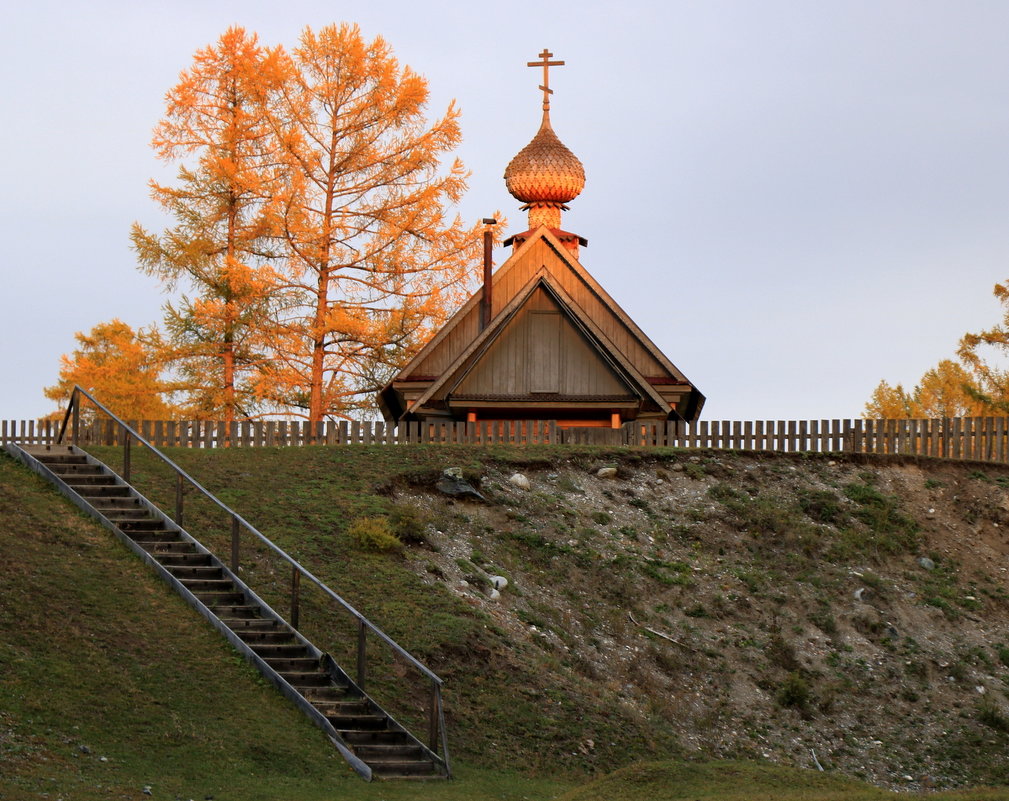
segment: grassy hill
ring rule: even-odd
[[[671,788],[713,786],[723,798],[742,797],[754,777],[727,762],[702,770],[695,760],[742,758],[808,768],[813,752],[832,775],[781,769],[777,790],[819,787],[811,797],[884,797],[882,791],[832,780],[841,772],[904,788],[1006,782],[1007,602],[1000,564],[1009,527],[1001,473],[938,463],[856,462],[771,456],[418,446],[407,448],[325,448],[174,452],[172,456],[444,677],[451,746],[461,780],[437,787],[439,798],[549,798],[640,759],[675,761],[606,779],[608,798],[638,798],[618,786],[652,787],[652,798],[679,798]],[[317,732],[105,531],[87,522],[29,474],[0,458],[0,581],[0,797],[137,798],[146,784],[158,798],[430,798],[431,786],[382,784],[380,793],[357,780]],[[386,516],[408,542],[401,552],[366,551],[347,534],[353,520]],[[451,501],[432,489],[439,471],[451,464],[477,481],[490,503]],[[228,523],[191,498],[187,502],[187,527],[224,553]],[[174,490],[156,466],[135,455],[134,472],[150,497],[172,503]],[[267,583],[281,610],[287,578],[250,553],[249,574]],[[340,631],[340,625],[306,596],[304,615],[321,636]],[[500,600],[491,600],[487,577],[498,573],[511,582]],[[617,479],[597,479],[596,468],[617,465]],[[596,798],[590,785],[571,791],[571,800]],[[516,470],[530,478],[529,490],[508,482]]]

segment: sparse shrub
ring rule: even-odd
[[[708,617],[709,615],[708,609],[702,603],[697,603],[692,606],[684,610],[684,614],[689,617],[699,618]]]
[[[716,500],[726,503],[745,500],[744,494],[725,483],[719,483],[714,485],[707,490],[707,494]]]
[[[568,493],[579,494],[584,494],[584,489],[570,478],[567,476],[562,476],[558,481],[557,486],[560,491]]]
[[[696,480],[703,478],[705,476],[706,472],[703,466],[697,463],[689,462],[684,467],[684,473],[690,478]]]
[[[833,492],[822,490],[812,490],[808,489],[800,492],[798,501],[801,509],[811,520],[822,524],[837,525],[846,517],[840,505],[839,500]]]
[[[944,482],[937,479],[930,478],[925,481],[924,485],[926,489],[931,489],[940,488],[944,486]]]
[[[991,728],[1004,733],[1009,733],[1009,718],[992,698],[986,695],[979,701],[976,711],[976,715],[979,722]]]
[[[595,511],[590,516],[594,523],[604,525],[610,523],[612,519],[610,515],[604,511]]]
[[[1009,667],[1009,648],[1003,645],[999,645],[997,648],[997,652],[999,659],[1004,666]]]
[[[808,710],[811,699],[811,692],[807,680],[797,671],[792,671],[785,680],[779,689],[777,695],[777,702],[784,707],[794,708],[804,711]]]
[[[429,545],[427,530],[430,521],[428,516],[423,512],[412,506],[402,505],[393,506],[389,519],[394,534],[405,545]]]
[[[487,565],[489,562],[488,558],[478,549],[473,549],[470,556],[470,560],[474,565],[481,566]]]
[[[786,641],[779,635],[776,634],[770,638],[765,650],[765,653],[770,664],[791,672],[795,674],[799,667],[799,663],[792,645]]]
[[[356,547],[362,550],[380,552],[396,552],[402,550],[404,544],[394,533],[387,517],[364,517],[353,520],[347,531],[349,537]]]
[[[836,620],[826,608],[812,613],[810,616],[810,621],[826,634],[833,636],[838,632]]]
[[[855,513],[855,517],[867,526],[870,531],[868,537],[850,528],[843,532],[847,547],[856,553],[897,554],[914,549],[918,543],[919,524],[899,511],[897,500],[893,497],[885,495],[875,487],[868,484],[851,483],[844,488],[845,495],[861,507]]]

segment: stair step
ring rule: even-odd
[[[408,744],[361,744],[353,746],[355,754],[370,764],[372,761],[423,760],[423,749],[418,745],[406,743]],[[429,758],[423,761],[430,763]]]
[[[198,552],[194,544],[186,540],[179,539],[168,541],[149,541],[145,538],[135,538],[134,542],[153,556],[161,563],[161,559],[183,557],[198,557],[203,555]]]
[[[266,660],[278,659],[288,659],[309,658],[309,650],[292,636],[288,635],[288,641],[278,643],[248,642],[253,651]],[[319,660],[314,659],[317,665]]]
[[[435,765],[430,759],[416,760],[391,760],[366,760],[373,773],[386,777],[396,777],[417,776],[435,773]]]
[[[270,658],[261,656],[268,665],[280,674],[309,672],[319,667],[319,663],[318,659],[312,657],[292,658]]]
[[[316,670],[314,671],[277,671],[285,681],[304,695],[302,688],[325,687],[330,685],[331,679],[327,673]]]
[[[142,530],[138,531],[130,530],[125,530],[116,523],[122,532],[138,543],[155,544],[161,543],[166,544],[177,542],[182,542],[193,547],[191,543],[182,539],[179,531],[162,528],[161,530]]]
[[[358,729],[345,729],[340,732],[343,739],[348,743],[356,747],[360,745],[394,745],[405,744],[409,742],[409,738],[406,733],[397,729],[372,730]]]
[[[214,594],[225,593],[233,593],[237,591],[235,583],[229,578],[186,578],[177,576],[185,587],[195,594],[202,595],[208,593]],[[206,568],[211,571],[217,570],[218,575],[222,575],[220,568]]]
[[[104,513],[113,510],[129,510],[135,512],[142,508],[138,498],[130,496],[110,496],[108,497],[96,497],[90,501],[91,505]]]
[[[165,528],[165,523],[162,519],[151,516],[145,516],[143,517],[134,517],[116,520],[117,527],[125,533],[157,533],[169,531]],[[178,529],[173,529],[172,533],[178,534]]]
[[[258,617],[252,618],[230,618],[224,615],[218,614],[222,622],[240,636],[244,638],[246,633],[255,632],[270,632],[282,630],[281,624],[274,620],[269,618],[262,618]]]
[[[193,568],[208,567],[212,566],[213,559],[210,555],[195,551],[195,545],[183,540],[183,544],[190,545],[193,550],[185,553],[166,553],[155,556],[159,563],[170,570],[174,568]]]
[[[233,582],[229,579],[223,579],[223,570],[220,566],[212,565],[175,565],[161,562],[174,576],[189,587],[189,582],[200,581],[226,581],[233,587]]]
[[[53,465],[66,465],[87,464],[87,457],[81,454],[46,452],[34,452],[30,449],[26,449],[39,461],[51,468]]]
[[[326,717],[338,731],[353,730],[381,731],[387,729],[388,719],[386,715],[377,713],[369,714],[330,715]]]
[[[358,695],[351,695],[349,688],[342,688],[340,692],[333,692],[334,698],[324,699],[305,697],[319,712],[328,717],[346,714],[345,705],[350,704],[364,704],[364,708],[357,708],[349,710],[355,714],[370,712],[372,707]]]
[[[101,466],[89,464],[85,462],[79,463],[68,463],[62,462],[50,463],[47,465],[54,473],[62,478],[67,477],[74,478],[88,476],[108,475],[107,471]]]
[[[246,600],[244,593],[237,591],[199,591],[191,590],[196,597],[204,604],[212,609],[221,608],[246,608],[253,611],[258,614],[259,609],[255,606],[247,606],[242,603]]]
[[[298,644],[298,641],[289,630],[278,628],[275,630],[236,630],[236,634],[247,644],[255,650],[264,645],[277,645]]]
[[[350,687],[336,683],[320,686],[303,686],[297,688],[303,697],[315,706],[324,706],[328,704],[336,702],[349,697]]]
[[[126,485],[117,485],[113,484],[101,485],[76,485],[68,484],[77,494],[89,500],[100,498],[119,497],[127,497],[131,496],[131,488]]]
[[[201,598],[200,600],[218,617],[222,619],[234,618],[255,619],[259,618],[260,610],[258,606],[239,604],[224,604],[209,603]]]
[[[369,701],[359,696],[347,696],[342,700],[320,702],[312,701],[314,706],[331,720],[344,720],[361,717],[370,717],[377,714],[382,716],[384,721],[385,716],[376,710],[375,706]]]
[[[72,487],[77,487],[112,486],[118,483],[114,476],[107,474],[100,474],[96,475],[79,475],[67,476],[64,482]]]
[[[92,504],[103,516],[114,523],[118,526],[122,523],[132,521],[139,519],[138,514],[139,510],[137,506],[109,506],[96,504]]]

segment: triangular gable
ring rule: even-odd
[[[607,363],[624,384],[636,394],[651,401],[659,409],[668,414],[673,410],[631,363],[627,361],[599,329],[572,301],[545,268],[541,268],[507,306],[491,323],[426,390],[415,402],[415,407],[420,408],[434,398],[444,397],[487,352],[522,307],[527,303],[537,287],[542,286],[552,294],[562,312],[581,332],[603,361]]]
[[[555,268],[569,270],[596,300],[594,309],[585,309],[596,321],[611,315],[618,325],[626,329],[632,341],[660,365],[667,377],[683,383],[689,383],[684,374],[662,353],[556,237],[545,227],[541,226],[495,272],[492,278],[495,296],[499,298],[502,285],[511,284],[510,273],[526,261],[529,253],[539,246],[547,245],[552,256],[540,265],[553,273]],[[462,307],[398,374],[397,379],[407,378],[437,350],[446,347],[453,351],[446,361],[450,362],[471,341],[478,331],[479,305],[483,296],[482,285]],[[467,330],[457,331],[459,327]]]
[[[634,388],[632,380],[607,356],[546,283],[541,280],[518,310],[487,343],[486,347],[447,383],[444,390],[446,400],[509,398],[543,401],[554,399],[584,399],[589,396],[641,402],[641,393]]]

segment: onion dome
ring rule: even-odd
[[[542,125],[534,138],[509,163],[504,174],[507,189],[512,196],[526,204],[566,204],[579,195],[585,184],[585,175],[582,163],[560,140],[551,127],[548,113],[544,113]]]
[[[523,209],[529,211],[529,230],[545,225],[549,228],[560,228],[561,210],[567,210],[566,204],[579,195],[586,183],[583,164],[559,139],[551,126],[549,112],[550,107],[549,66],[562,66],[564,61],[550,61],[551,53],[545,49],[540,55],[541,61],[528,63],[529,67],[542,67],[544,72],[543,84],[539,87],[543,92],[543,114],[541,126],[532,140],[508,164],[504,176],[509,193],[524,204]]]

